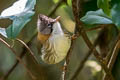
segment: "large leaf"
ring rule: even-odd
[[[31,16],[35,13],[31,11],[27,12],[26,12],[22,14],[21,15],[20,17],[17,17],[17,15],[13,22],[6,30],[6,31],[8,38],[16,38],[16,37],[20,32],[25,25],[27,23],[31,20]]]
[[[105,16],[104,12],[100,9],[96,11],[91,11],[87,12],[87,14],[79,20],[83,21],[85,24],[92,24],[90,25],[97,24],[112,24],[112,20],[106,15]]]
[[[4,37],[8,37],[7,36],[5,29],[6,28],[0,28],[0,35],[1,33]]]
[[[117,26],[120,27],[120,2],[119,4],[115,4],[112,9],[111,11],[113,23]]]
[[[104,12],[106,14],[110,16],[110,15],[109,2],[111,0],[97,0],[97,4],[99,8],[101,8]]]
[[[37,0],[27,0],[26,5],[25,3],[25,7],[22,11],[21,9],[21,13],[19,10],[17,13],[10,14],[12,13],[5,15],[4,14],[8,11],[10,11],[6,9],[5,12],[4,10],[0,17],[1,18],[11,18],[9,19],[13,20],[13,22],[6,30],[7,36],[8,38],[12,38],[12,39],[16,38],[25,25],[29,22],[34,14],[34,11],[33,11],[36,1]],[[13,9],[11,8],[7,8],[11,10]],[[16,1],[15,5],[17,3]],[[14,6],[13,4],[12,8]]]

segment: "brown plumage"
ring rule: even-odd
[[[38,31],[38,36],[37,37],[41,44],[42,42],[42,44],[46,41],[46,39],[47,41],[50,36],[50,34],[42,34],[39,32]]]

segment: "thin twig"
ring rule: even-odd
[[[18,59],[15,63],[7,73],[3,76],[5,80],[6,79],[7,79],[11,73],[16,67],[19,63]],[[48,15],[48,16],[52,16],[56,11],[60,5],[58,5],[62,3],[63,1],[64,3],[64,0],[60,0],[58,3],[58,4],[54,5],[57,7],[54,7]],[[26,45],[30,46],[32,42],[35,38],[37,34],[37,31],[36,31],[31,38],[26,44]],[[23,46],[23,50],[21,54],[20,53],[20,58],[23,58],[24,57],[26,52],[26,48],[24,47]]]
[[[104,24],[102,25],[100,25],[96,27],[88,28],[90,29],[85,29],[85,32],[87,32],[95,30],[102,29],[106,27],[109,27]]]
[[[73,75],[70,79],[70,80],[74,80],[81,71],[83,68],[86,62],[92,53],[93,51],[93,49],[90,49],[87,54],[86,54],[84,58],[80,63],[78,67],[75,71]],[[94,42],[94,47],[96,47],[97,46],[99,42],[99,38],[101,37],[102,32],[100,32],[98,36]]]
[[[22,44],[23,44],[33,57],[37,63],[38,63],[38,62],[35,56],[34,55],[34,54],[30,48],[25,44],[26,43],[19,39],[15,39],[18,41]]]
[[[37,79],[36,78],[29,70],[27,67],[17,55],[17,54],[14,50],[6,41],[1,38],[0,37],[0,41],[6,45],[15,55],[17,60],[19,60],[20,63],[24,65],[24,67],[29,74],[33,80]]]
[[[120,46],[120,35],[119,33],[118,38],[116,41],[115,45],[113,49],[111,58],[108,64],[108,67],[111,71],[112,69],[112,68],[115,62],[116,58],[117,57]]]
[[[2,80],[6,80],[8,77],[16,67],[19,63],[19,61],[17,59],[15,63],[9,71],[8,69],[8,72],[4,74],[4,77],[3,75]],[[23,53],[26,53],[26,50],[27,52],[26,48],[24,48],[25,50],[22,50],[25,52],[22,52],[22,55],[21,53],[19,57],[22,58],[23,58],[25,54]],[[0,78],[0,80],[1,80],[1,79]]]
[[[66,75],[67,69],[70,59],[69,59],[72,52],[74,46],[75,40],[71,40],[71,46],[67,54],[66,59],[64,63],[62,75],[62,80],[66,80]]]
[[[90,50],[85,56],[84,58],[80,63],[78,67],[75,71],[73,75],[70,79],[70,80],[74,80],[81,71],[83,68],[86,62],[90,56],[92,52],[92,50]]]
[[[66,77],[67,69],[69,62],[70,59],[69,59],[72,52],[75,40],[72,40],[71,47],[66,57],[66,59],[64,63],[64,66],[62,74],[62,80],[66,80]],[[76,36],[77,34],[77,26],[76,28],[77,24],[75,27],[75,31],[72,36]],[[82,4],[81,2],[80,4]],[[81,11],[80,10],[80,12],[81,12]],[[80,15],[79,14],[79,16],[80,16]],[[78,36],[77,35],[77,37],[78,37]]]
[[[76,76],[76,75],[80,73],[80,72],[84,66],[84,64],[89,57],[93,51],[94,49],[91,50],[90,48],[90,51],[86,54],[85,58],[81,61],[79,68],[78,68],[73,76],[70,80],[73,80]],[[64,65],[62,75],[62,80],[65,80],[66,77],[67,67],[69,63],[69,58],[73,48],[73,44],[75,43],[72,43],[72,45],[70,49],[70,52],[68,52],[68,56],[66,58],[66,62],[65,60]],[[99,37],[100,37],[101,33],[100,34],[96,40],[95,41],[94,47],[96,47]],[[98,28],[98,27],[102,29],[104,26],[105,28],[105,25],[101,25],[96,28],[97,30]],[[88,31],[94,30],[92,29],[90,30],[85,30]],[[74,33],[74,35],[75,35],[75,34]]]
[[[68,52],[68,56],[66,57],[66,61],[64,62],[64,66],[62,74],[62,80],[65,80],[66,78],[67,67],[69,63],[69,59],[70,55],[69,54],[71,54],[72,50],[70,53]],[[76,73],[77,75],[78,71],[79,71],[83,68],[84,64],[90,55],[93,51],[93,50],[93,49],[89,51],[91,52],[89,52],[81,63],[81,65],[77,71]],[[86,29],[86,31],[90,31],[98,29],[100,29],[104,28],[104,25],[100,25],[100,26],[94,28]],[[74,49],[73,48],[73,44],[72,47],[70,50]],[[73,78],[77,76],[75,75],[74,75]],[[78,3],[81,4],[83,3]],[[80,12],[81,12],[81,11],[80,10]],[[79,16],[80,16],[80,15],[79,14]],[[75,34],[74,33],[74,35],[75,35]]]
[[[94,55],[97,59],[106,73],[107,74],[113,79],[111,80],[115,80],[114,79],[112,75],[111,72],[104,63],[105,63],[105,62],[101,56],[99,54],[92,44],[90,40],[89,40],[87,35],[86,35],[84,31],[84,34],[81,34],[88,47],[91,49],[94,49],[93,53]]]
[[[74,14],[75,20],[76,21],[76,25],[77,25],[79,32],[83,38],[88,47],[89,47],[89,49],[91,49],[92,50],[93,49],[93,53],[95,57],[97,58],[97,59],[100,63],[105,72],[111,76],[110,76],[113,79],[113,77],[110,70],[110,72],[106,65],[104,64],[104,61],[103,58],[99,54],[96,49],[94,48],[93,44],[91,42],[89,39],[84,29],[83,29],[84,27],[83,27],[83,23],[80,21],[80,18],[79,18],[79,11],[78,11],[79,9],[78,8],[77,2],[78,2],[77,0],[72,0],[73,15]],[[80,1],[80,0],[79,1]]]
[[[113,66],[117,57],[119,49],[120,49],[120,33],[119,33],[116,41],[114,47],[112,51],[112,55],[109,61],[108,66],[109,70],[112,71]],[[104,78],[104,80],[109,80],[109,75],[106,74]]]

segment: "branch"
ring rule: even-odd
[[[73,49],[75,41],[73,40],[71,40],[71,46],[67,54],[66,59],[64,63],[62,75],[62,80],[66,80],[66,75],[67,69],[70,59],[69,59]]]
[[[109,27],[104,24],[102,25],[98,25],[97,27],[93,27],[88,29],[85,29],[85,32],[87,32],[95,30],[102,29],[106,27]]]
[[[0,37],[0,41],[10,49],[14,54],[15,55],[17,60],[22,64],[23,64],[24,67],[29,74],[32,78],[34,80],[37,78],[34,76],[33,75],[29,70],[27,67],[17,55],[17,54],[14,50],[6,41],[1,38]],[[3,77],[3,79],[4,79],[4,78]]]
[[[117,57],[120,46],[120,35],[119,33],[118,38],[113,49],[111,58],[108,64],[108,67],[111,71],[112,69],[112,68],[115,62],[116,58]]]
[[[19,61],[17,60],[10,70],[2,77],[5,79],[9,78],[8,77],[11,73],[16,67],[19,63]],[[61,0],[57,3],[59,4],[54,5],[57,7],[54,7],[48,15],[48,16],[52,16],[56,11],[63,1],[64,3],[64,0]],[[37,31],[36,31],[31,38],[26,44],[26,45],[30,46],[32,42],[35,38],[37,35]],[[25,46],[24,45],[23,50],[19,57],[22,58],[25,56],[26,50]]]
[[[70,79],[70,80],[74,80],[76,78],[83,68],[86,62],[91,55],[94,49],[90,49],[89,52],[88,52],[80,63],[78,67],[75,71],[73,75]],[[94,42],[94,45],[92,46],[96,47],[97,46],[99,42],[99,38],[101,37],[102,31],[101,31],[98,36]]]
[[[117,57],[119,49],[120,49],[120,31],[117,38],[117,40],[115,42],[114,47],[112,51],[112,55],[109,61],[108,66],[109,70],[112,71],[113,66]],[[104,78],[104,80],[108,80],[109,79],[109,75],[106,74]]]
[[[75,41],[76,40],[72,39],[72,41],[70,49],[66,57],[66,60],[65,60],[62,74],[62,80],[66,80],[67,67],[68,67],[69,62],[70,58],[69,60],[71,54],[74,47],[73,48]],[[79,28],[75,27],[75,31],[72,36],[74,38],[75,37],[78,37],[77,30]],[[75,13],[76,11],[75,15],[77,15],[73,17],[77,17],[82,16],[77,14],[77,13],[82,12],[82,11],[77,12],[76,10]],[[75,10],[77,7],[74,6]],[[83,4],[81,3],[83,2],[79,3],[79,4]],[[81,7],[81,9],[82,9],[82,8]],[[77,19],[77,21],[78,21],[78,20]],[[77,26],[77,25],[76,24],[76,26]],[[79,34],[79,36],[80,36],[80,35]],[[76,39],[77,38],[75,38],[75,39]]]
[[[86,54],[85,58],[81,61],[80,65],[73,76],[70,80],[73,80],[80,72],[84,66],[85,63],[88,59],[91,54],[94,50],[94,48],[92,49]],[[69,63],[69,58],[71,54],[73,48],[74,40],[69,51],[67,55],[66,59],[64,63],[62,75],[62,80],[65,80],[66,78],[67,67]],[[86,31],[91,31],[95,29],[96,30],[97,29],[101,29],[107,26],[105,25],[99,25],[99,26],[93,29],[94,28],[86,29]],[[101,35],[101,32],[96,40],[95,41],[94,46],[95,48],[98,43],[98,41]],[[75,35],[77,34],[72,34]],[[80,35],[79,34],[79,36],[80,36]]]
[[[17,59],[15,63],[12,67],[8,72],[4,74],[4,76],[2,77],[3,79],[2,80],[6,80],[19,63],[19,61]],[[20,57],[20,59],[24,57],[25,54],[24,53],[26,53],[27,50],[26,50],[26,48],[24,48],[25,50],[22,51],[22,54],[21,53],[19,57]],[[1,79],[0,80],[1,80]]]
[[[78,8],[81,6],[79,5],[79,7],[78,7],[77,2],[78,2],[77,0],[72,0],[72,8],[73,8],[73,13],[75,18],[75,21],[78,28],[79,34],[81,34],[82,37],[83,37],[84,40],[87,45],[89,47],[89,49],[91,49],[92,50],[93,49],[93,53],[94,55],[100,63],[102,67],[107,74],[110,75],[110,77],[113,79],[113,77],[110,70],[107,68],[107,66],[104,64],[104,61],[95,48],[94,48],[93,44],[91,42],[89,39],[84,29],[83,29],[84,27],[83,27],[83,23],[80,21],[80,18],[79,18],[79,9]],[[80,1],[80,0],[79,0]]]
[[[84,66],[85,62],[86,62],[93,51],[93,49],[91,50],[86,54],[85,58],[81,61],[80,65],[73,76],[70,80],[73,80],[80,72]],[[74,40],[69,51],[67,55],[66,60],[64,63],[64,65],[62,75],[62,80],[65,80],[66,78],[67,67],[69,63],[69,58],[73,48]],[[98,43],[98,41],[100,37],[102,32],[99,33],[101,34],[99,34],[97,39],[96,39],[94,43],[94,46],[95,48]],[[95,29],[98,29],[98,27],[101,28],[105,27],[105,25],[101,25],[99,26]],[[92,31],[94,29],[89,28],[91,29],[87,29],[86,31]],[[77,34],[72,34],[75,35]],[[80,35],[79,34],[79,36],[80,36]]]
[[[26,47],[26,48],[30,53],[37,63],[38,63],[36,57],[35,58],[33,51],[32,53],[31,49],[25,44],[26,43],[19,39],[15,39],[18,41]]]

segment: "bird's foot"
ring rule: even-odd
[[[71,37],[72,40],[74,40],[79,37],[79,34],[73,34]]]

